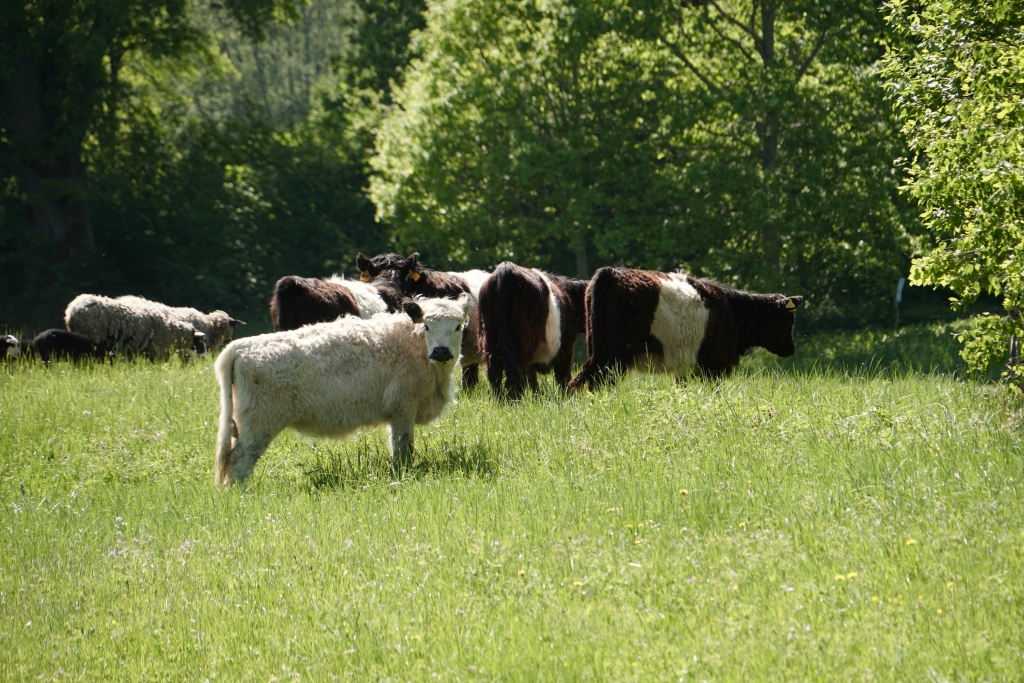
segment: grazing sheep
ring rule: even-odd
[[[0,338],[0,354],[6,359],[12,360],[21,357],[22,353],[27,350],[31,344],[31,340],[20,340],[16,337],[12,335],[2,335]]]
[[[22,352],[33,351],[45,363],[55,360],[63,359],[77,361],[90,359],[107,360],[115,344],[105,340],[98,343],[83,335],[56,328],[47,330],[39,334],[30,342],[22,342]]]
[[[210,313],[203,313],[196,309],[188,307],[173,307],[134,296],[121,296],[118,300],[139,307],[151,306],[163,315],[191,325],[205,335],[203,341],[208,351],[212,351],[231,340],[234,328],[245,323],[232,317],[222,310],[217,310]]]
[[[190,323],[180,320],[168,313],[169,307],[136,297],[123,297],[116,299],[95,295],[82,294],[70,302],[65,312],[65,323],[69,331],[84,335],[95,343],[113,342],[126,353],[143,355],[151,360],[167,360],[172,354],[191,351],[205,352],[204,338],[205,334]]]
[[[453,399],[452,370],[456,364],[471,303],[469,294],[456,300],[426,299],[404,303],[405,314],[381,314],[367,320],[348,316],[331,322],[237,340],[228,345],[214,365],[222,397],[215,465],[216,483],[244,482],[275,436],[289,426],[306,434],[340,438],[362,427],[388,423],[393,464],[402,467],[411,461],[415,424],[426,424],[437,418]]]

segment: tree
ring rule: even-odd
[[[950,287],[957,296],[952,301],[954,308],[970,304],[983,292],[1003,296],[1004,314],[975,316],[973,328],[963,335],[963,357],[973,369],[984,370],[1004,354],[1011,338],[1024,335],[1020,312],[1024,290],[1024,129],[1020,103],[1024,102],[1024,3],[1019,0],[934,0],[923,2],[891,1],[888,18],[898,36],[886,56],[884,73],[914,156],[908,163],[910,177],[905,190],[920,202],[924,223],[936,241],[933,250],[914,260],[911,276],[912,284]]]
[[[371,191],[381,219],[393,222],[401,243],[466,264],[491,264],[505,258],[569,270],[559,254],[574,255],[577,274],[589,274],[593,261],[659,268],[687,267],[745,287],[808,293],[817,318],[861,322],[885,316],[891,287],[906,267],[911,217],[896,192],[899,179],[890,164],[902,151],[898,130],[873,69],[885,27],[872,2],[775,0],[679,3],[564,0],[552,3],[452,0],[432,6],[395,106],[381,127]]]
[[[124,88],[121,78],[122,64],[135,53],[161,58],[200,48],[202,35],[190,22],[191,3],[184,0],[42,0],[38,2],[11,2],[0,4],[0,91],[4,104],[0,109],[0,166],[8,193],[20,195],[27,221],[41,242],[50,247],[47,257],[66,261],[72,248],[92,249],[94,234],[89,215],[89,184],[82,153],[89,135],[101,136],[118,125],[118,104]],[[279,4],[277,0],[231,0],[226,7],[249,32],[258,33],[275,12],[287,10],[292,3]]]

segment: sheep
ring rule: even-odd
[[[85,336],[60,329],[49,329],[37,335],[31,342],[22,341],[22,352],[34,352],[42,362],[47,363],[53,360],[63,360],[81,361],[92,359],[105,360],[109,357],[114,345],[113,343],[105,340],[97,343]]]
[[[168,307],[136,297],[123,297],[116,299],[95,295],[83,294],[71,301],[65,310],[65,323],[68,330],[86,336],[95,343],[115,342],[120,349],[129,354],[140,354],[152,360],[167,360],[171,354],[192,351],[205,352],[204,333],[188,323],[167,314]]]
[[[196,309],[188,307],[173,307],[134,296],[121,296],[118,300],[138,307],[151,306],[162,314],[181,322],[190,324],[205,335],[203,341],[208,351],[212,351],[231,340],[234,328],[245,323],[232,317],[222,310],[217,310],[210,313],[203,313]]]
[[[307,434],[339,438],[365,427],[388,423],[393,468],[403,467],[412,460],[414,425],[433,422],[454,398],[455,389],[450,379],[462,344],[462,335],[472,304],[472,297],[466,293],[457,300],[423,299],[404,303],[405,314],[379,314],[368,320],[347,316],[331,322],[308,325],[298,329],[245,338],[229,343],[216,362],[215,371],[220,387],[221,410],[215,460],[215,481],[219,484],[244,482],[272,440],[288,426]]]

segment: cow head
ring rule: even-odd
[[[407,257],[403,257],[395,253],[380,254],[371,258],[359,253],[356,258],[356,265],[360,273],[360,280],[366,282],[373,280],[383,275],[386,279],[395,281],[401,284],[412,269],[416,268],[416,260],[419,256],[417,252]]]
[[[803,303],[804,299],[801,295],[788,297],[780,294],[774,295],[766,302],[765,314],[754,335],[753,345],[762,347],[777,356],[785,358],[795,354],[795,344],[793,338],[796,311]]]
[[[472,299],[467,293],[455,300],[432,298],[423,298],[416,301],[407,301],[404,305],[405,312],[416,322],[424,325],[429,360],[442,364],[446,364],[458,358],[461,349],[463,332],[472,304]]]

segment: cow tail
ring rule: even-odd
[[[584,312],[587,358],[577,375],[569,384],[569,391],[574,392],[586,387],[593,388],[601,375],[606,371],[606,367],[610,360],[607,356],[607,349],[601,347],[601,338],[607,325],[606,316],[609,292],[615,285],[615,269],[608,267],[602,267],[595,272],[585,292],[585,308]]]
[[[514,305],[511,284],[515,277],[515,273],[502,273],[500,277],[496,278],[497,290],[497,305],[495,309],[497,313],[498,349],[505,371],[507,386],[514,387],[521,385],[525,380],[525,369],[521,362],[515,341],[512,336],[509,319],[513,314],[512,307]]]
[[[234,344],[229,344],[218,358],[215,364],[215,373],[220,386],[220,413],[215,462],[215,483],[222,484],[227,482],[230,455],[234,445],[233,440],[234,427],[233,412],[233,374],[236,348]]]

